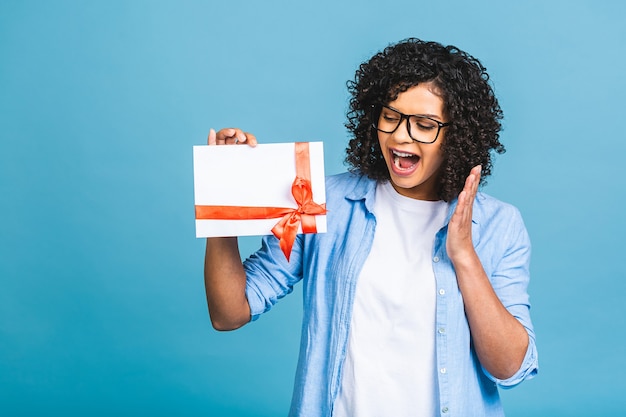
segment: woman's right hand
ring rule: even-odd
[[[210,129],[208,140],[208,145],[223,145],[246,144],[253,147],[257,145],[257,140],[255,136],[248,132],[244,132],[240,129],[236,128],[225,128],[220,130],[216,133],[214,129]]]
[[[210,317],[214,328],[218,330],[232,330],[240,327],[250,321],[251,315],[250,308],[246,295],[246,275],[243,267],[236,237],[215,237],[206,239],[205,265],[204,272],[206,295]],[[255,136],[236,128],[226,128],[218,131],[211,129],[208,138],[208,145],[227,145],[246,144],[253,147],[258,144]]]

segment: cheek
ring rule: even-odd
[[[437,166],[441,165],[441,164],[445,158],[445,155],[441,146],[441,144],[437,143],[435,144],[438,146],[428,149],[428,157],[431,161],[432,164]]]
[[[445,156],[443,152],[439,149],[435,152],[432,153],[430,157],[430,170],[428,170],[434,174],[440,174],[443,168],[442,167],[444,163],[445,159]]]

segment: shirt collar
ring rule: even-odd
[[[367,209],[371,214],[375,200],[375,191],[377,182],[363,175],[364,176],[358,176],[356,185],[346,196],[347,199],[356,201],[360,200],[364,200]],[[458,204],[458,197],[448,203],[448,209],[443,227],[447,226],[455,209]],[[481,211],[475,202],[473,209],[472,223],[481,224]],[[484,199],[484,197],[479,191],[476,196],[476,201],[480,201]]]
[[[367,210],[371,213],[374,205],[375,199],[376,180],[371,179],[364,175],[359,177],[358,175],[356,185],[352,189],[352,190],[347,193],[346,198],[355,201],[364,200],[365,206]]]

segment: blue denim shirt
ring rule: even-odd
[[[376,195],[376,182],[367,178],[346,173],[326,178],[328,233],[298,235],[288,263],[273,236],[263,238],[261,249],[244,262],[247,278],[246,292],[254,320],[267,311],[282,297],[291,292],[295,284],[302,281],[304,302],[300,349],[290,416],[332,416],[333,405],[339,390],[346,350],[357,279],[370,250],[376,227],[376,220],[372,212]],[[528,349],[520,369],[509,379],[499,380],[488,373],[481,365],[472,346],[468,323],[464,313],[464,306],[452,264],[446,253],[447,225],[457,201],[450,203],[446,221],[435,237],[432,261],[437,286],[436,319],[436,357],[438,373],[439,408],[441,416],[504,416],[496,386],[511,387],[537,374],[537,356],[534,333],[529,314],[529,299],[528,295],[530,244],[524,224],[517,209],[479,192],[474,203],[472,234],[475,248],[496,293],[506,308],[527,330],[529,337]]]

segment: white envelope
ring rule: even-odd
[[[228,206],[235,210],[241,211],[241,207],[280,207],[297,209],[298,205],[291,192],[296,173],[295,154],[295,143],[283,143],[279,144],[260,144],[253,148],[246,145],[222,146],[193,146],[194,190],[195,206]],[[220,219],[196,219],[196,237],[243,236],[272,234],[271,229],[280,221],[280,217],[267,219],[226,220]],[[311,186],[314,202],[321,205],[325,203],[325,180],[322,142],[309,142]],[[317,233],[326,232],[326,215],[315,215]],[[303,232],[300,226],[299,233]]]

